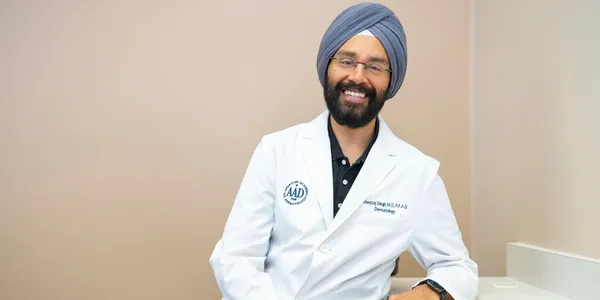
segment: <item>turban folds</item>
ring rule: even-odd
[[[321,41],[317,58],[317,69],[320,82],[324,88],[327,83],[327,68],[332,57],[345,42],[357,34],[362,32],[368,30],[381,42],[387,54],[391,70],[392,71],[390,81],[386,95],[386,99],[392,98],[398,91],[404,80],[407,62],[406,39],[404,30],[399,20],[393,12],[385,6],[377,3],[365,2],[350,7],[346,9],[335,18],[325,33]]]

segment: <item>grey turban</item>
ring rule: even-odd
[[[355,35],[365,30],[369,30],[382,44],[386,52],[391,65],[392,70],[390,83],[387,92],[386,99],[392,98],[398,91],[404,80],[407,62],[406,39],[404,30],[399,20],[393,12],[385,6],[377,3],[366,2],[349,7],[336,17],[322,38],[318,53],[317,62],[317,68],[319,79],[325,89],[327,78],[326,72],[331,58],[345,42]]]

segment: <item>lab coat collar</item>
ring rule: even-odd
[[[356,180],[347,195],[343,205],[334,219],[333,214],[333,190],[330,143],[327,128],[329,112],[325,111],[304,127],[302,148],[303,154],[319,203],[329,235],[340,227],[362,204],[371,193],[385,178],[395,166],[394,158],[398,153],[398,149],[395,136],[381,117],[379,115],[379,134]]]

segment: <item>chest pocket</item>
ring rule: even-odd
[[[324,222],[321,213],[316,193],[311,183],[306,176],[299,176],[294,179],[284,179],[279,181],[275,196],[275,216],[276,228],[282,229],[286,230],[286,234],[305,233],[313,230],[316,226],[323,225]]]

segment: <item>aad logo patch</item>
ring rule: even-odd
[[[284,191],[283,196],[284,200],[291,205],[298,205],[302,203],[306,200],[308,193],[308,188],[303,182],[299,181],[293,181],[288,184]]]

